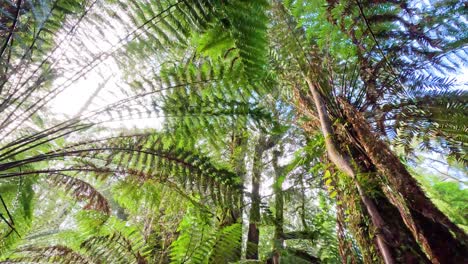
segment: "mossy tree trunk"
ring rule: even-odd
[[[378,138],[364,118],[353,106],[343,99],[340,99],[339,102],[344,111],[346,120],[349,124],[348,128],[361,148],[365,150],[366,157],[374,167],[373,173],[382,177],[378,181],[383,192],[387,198],[393,205],[409,230],[433,263],[464,263],[468,258],[468,249],[466,245],[468,241],[465,233],[437,208],[426,196],[418,184],[395,154],[390,149],[388,145]]]
[[[265,141],[264,137],[262,134],[259,141],[255,147],[253,161],[252,177],[251,204],[249,218],[249,222],[246,252],[246,259],[253,259],[257,260],[258,258],[259,232],[260,232],[258,226],[260,222],[260,201],[261,203],[260,190],[261,176],[263,169],[263,163],[262,158],[264,151],[263,141]]]
[[[282,186],[282,181],[281,177],[283,176],[282,168],[278,165],[278,161],[280,153],[280,151],[273,151],[272,164],[274,171],[275,180],[274,183],[273,188],[275,199],[275,228],[273,242],[273,263],[276,264],[280,263],[279,260],[280,252],[283,248],[284,238],[284,229],[283,231],[284,217],[283,213],[284,207],[284,202]]]
[[[346,140],[346,135],[336,134],[326,107],[325,102],[322,98],[318,88],[319,84],[313,82],[308,80],[309,87],[311,92],[315,108],[317,109],[321,129],[325,139],[326,146],[328,157],[343,173],[349,177],[348,182],[348,188],[354,188],[359,199],[355,205],[364,208],[360,211],[364,218],[363,219],[365,228],[359,224],[352,226],[353,232],[355,236],[365,238],[367,235],[372,240],[379,254],[365,258],[365,262],[370,263],[375,263],[379,262],[388,263],[431,263],[418,244],[418,240],[414,237],[404,217],[400,216],[398,208],[394,205],[393,201],[386,196],[384,188],[382,188],[380,179],[376,176],[375,165],[368,159],[360,146],[351,140]],[[363,253],[368,250],[366,245],[362,243],[357,239]],[[367,217],[371,221],[365,221]],[[367,241],[367,239],[361,239],[363,241]]]

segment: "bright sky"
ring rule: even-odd
[[[79,114],[84,114],[94,110],[101,109],[111,104],[129,97],[122,92],[123,90],[130,91],[129,87],[124,79],[124,75],[112,55],[105,58],[95,67],[68,87],[53,100],[49,104],[52,112],[60,118],[67,118],[74,117]],[[98,30],[92,26],[83,26],[85,22],[81,22],[80,27],[76,28],[75,38],[66,37],[65,33],[59,34],[58,40],[71,42],[56,53],[55,58],[59,58],[57,68],[65,68],[64,74],[55,80],[53,86],[58,87],[65,83],[69,77],[73,76],[95,57],[101,54],[106,54],[115,51],[117,47],[122,47],[121,40],[127,34],[127,30],[117,24],[112,28],[105,28],[103,40],[96,44],[96,40],[91,38],[92,35],[99,36]],[[128,128],[136,127],[139,128],[160,128],[164,118],[152,117],[154,118],[142,118],[134,116],[130,118],[119,118],[116,114],[114,119],[106,115],[106,120],[113,120],[105,123],[106,126]],[[80,46],[79,52],[69,46]],[[152,105],[149,97],[147,104]],[[96,118],[90,121],[98,121]],[[81,42],[77,44],[77,39]],[[82,30],[86,27],[86,31]]]

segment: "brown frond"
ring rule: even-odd
[[[74,196],[77,200],[82,201],[87,201],[87,203],[84,207],[85,210],[95,210],[100,211],[108,215],[110,214],[110,208],[108,200],[97,190],[90,184],[80,179],[61,173],[53,173],[49,175],[49,180],[55,185],[63,187],[67,193],[69,193]]]

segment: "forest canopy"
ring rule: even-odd
[[[468,7],[465,1],[449,0],[283,0],[1,0],[0,5],[0,263],[335,263],[468,263],[468,155],[468,78]]]

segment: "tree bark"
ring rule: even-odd
[[[377,245],[384,261],[387,264],[391,264],[395,263],[394,257],[392,256],[392,252],[385,240],[386,240],[382,231],[384,230],[385,223],[372,200],[366,195],[358,182],[356,178],[357,174],[350,161],[348,157],[343,155],[338,149],[337,145],[334,140],[334,135],[330,119],[328,116],[326,107],[318,90],[317,84],[314,84],[310,79],[306,79],[307,83],[312,94],[313,98],[318,114],[322,132],[324,136],[325,140],[326,149],[330,159],[338,168],[353,179],[362,201],[366,208],[371,218],[373,225],[377,228],[376,237]]]
[[[262,157],[264,152],[264,148],[263,143],[265,140],[263,135],[261,135],[258,143],[255,147],[254,155],[253,160],[252,181],[251,200],[251,205],[249,219],[249,227],[247,240],[246,255],[246,259],[258,259],[259,230],[257,225],[259,224],[260,220],[260,204],[261,200],[259,191],[260,189],[261,175],[263,166]]]
[[[282,188],[282,183],[280,183],[280,178],[282,175],[281,169],[278,164],[278,160],[280,153],[279,151],[273,151],[272,163],[274,171],[275,177],[275,181],[273,187],[274,194],[275,198],[275,228],[273,240],[273,264],[280,264],[280,251],[283,250],[284,236],[283,224],[284,220],[283,210],[284,204]]]
[[[346,141],[342,136],[341,129],[339,134],[332,129],[330,118],[329,119],[328,114],[325,118],[329,125],[325,139],[326,143],[330,143],[330,137],[334,148],[345,160],[344,164],[354,173],[354,177],[345,173],[348,177],[339,177],[335,179],[340,181],[337,191],[339,190],[337,198],[344,206],[347,213],[343,216],[348,222],[349,229],[358,243],[365,264],[366,263],[375,263],[386,262],[383,258],[378,240],[380,236],[392,255],[393,259],[396,263],[429,263],[429,261],[400,216],[397,209],[385,196],[377,181],[373,175],[373,168],[370,163],[361,155],[359,148],[353,145],[355,143]],[[303,100],[304,94],[298,93],[300,107],[302,113],[308,115],[309,110],[306,112],[302,111],[305,108],[312,108],[311,103],[316,100]],[[371,185],[372,196],[370,196],[362,189],[357,178],[358,174],[361,180],[366,180],[366,187]],[[375,220],[369,211],[374,210],[374,216],[377,215],[386,220],[380,227],[375,225]],[[306,124],[305,130],[313,133],[314,129],[308,129],[309,124]],[[326,113],[327,110],[323,101],[322,103],[323,109],[322,113]],[[340,154],[348,152],[350,156]],[[350,157],[357,158],[351,162]],[[331,159],[330,154],[328,158],[333,162],[336,161]],[[370,207],[368,201],[375,206]],[[338,149],[344,146],[346,150]],[[342,257],[347,258],[344,253]]]
[[[337,229],[337,237],[339,244],[339,252],[342,263],[347,263],[354,264],[359,263],[353,250],[352,243],[347,236],[346,231],[346,223],[344,210],[344,206],[343,202],[336,204],[336,211]],[[342,195],[338,192],[337,197],[336,195],[338,201],[342,201]]]
[[[356,139],[366,152],[366,154],[381,175],[383,175],[386,182],[380,181],[385,194],[389,200],[398,210],[402,218],[415,238],[419,243],[433,263],[465,263],[468,259],[467,235],[462,230],[452,222],[428,199],[418,184],[398,158],[390,149],[388,145],[381,140],[374,134],[364,118],[357,110],[344,99],[340,99],[340,104],[343,108],[346,119],[351,125],[352,132],[354,132]],[[455,234],[455,238],[451,233]]]

